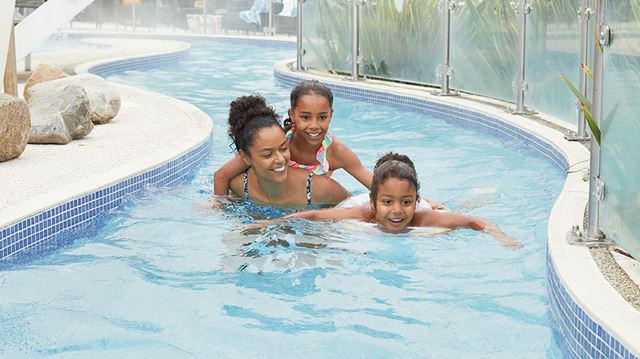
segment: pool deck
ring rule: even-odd
[[[122,98],[121,112],[112,123],[95,127],[90,135],[65,146],[51,145],[30,145],[18,159],[0,163],[0,185],[4,193],[0,200],[0,228],[77,195],[102,187],[176,157],[208,138],[211,132],[211,122],[208,116],[193,106],[165,96],[118,85]],[[561,127],[573,128],[565,123],[546,116],[539,116],[553,124],[554,129],[535,119],[509,115],[504,112],[505,103],[467,95],[454,98],[433,96],[422,88],[368,80],[356,84],[361,87],[415,96],[489,114],[515,126],[523,128],[557,147],[573,166],[562,193],[553,207],[549,222],[549,252],[558,275],[569,294],[584,311],[636,355],[640,355],[640,313],[609,284],[598,267],[595,257],[588,248],[568,245],[565,238],[572,224],[582,223],[588,193],[582,177],[587,167],[588,152],[581,144],[565,142]],[[106,58],[115,58],[175,50],[184,45],[174,41],[132,40],[117,39],[116,48],[85,51],[80,55],[51,54],[33,57],[33,68],[40,61],[45,61],[66,69],[74,69],[80,64]],[[353,82],[342,77],[292,71],[290,64],[282,63],[276,66],[276,70],[300,78],[317,78],[353,87]],[[640,283],[640,266],[638,262],[614,253],[615,259],[635,283]]]
[[[95,189],[105,187],[120,180],[174,159],[207,139],[213,130],[210,117],[194,106],[170,97],[114,83],[121,96],[121,110],[111,123],[96,126],[88,136],[65,145],[28,145],[22,155],[16,159],[0,163],[0,184],[3,194],[0,198],[0,229],[19,220]],[[113,40],[99,39],[101,43],[115,45],[111,48],[78,52],[69,55],[40,53],[32,57],[33,68],[41,62],[70,70],[82,63],[97,61],[106,58],[117,58],[177,51],[184,48],[185,43],[148,40]],[[23,84],[20,84],[18,92],[22,92]]]

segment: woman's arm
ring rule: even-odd
[[[334,147],[331,156],[328,160],[331,165],[332,169],[337,169],[342,168],[367,188],[370,189],[373,175],[373,173],[364,167],[357,155],[348,147],[342,142],[335,138],[331,146]]]
[[[453,229],[462,227],[484,232],[494,237],[501,245],[510,249],[520,249],[523,245],[517,239],[503,232],[498,225],[479,217],[465,215],[449,212],[423,211],[416,213],[414,218],[413,225],[418,226],[433,226],[449,228]]]
[[[231,179],[244,172],[248,167],[239,155],[235,155],[235,156],[225,163],[224,165],[214,172],[214,195],[228,195],[230,188],[230,183]]]

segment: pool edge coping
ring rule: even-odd
[[[134,178],[150,174],[156,170],[167,166],[181,159],[182,162],[152,177],[158,181],[143,184],[163,183],[168,180],[176,181],[175,175],[190,167],[199,165],[203,159],[200,153],[210,150],[213,136],[213,124],[210,117],[194,105],[169,96],[117,83],[112,83],[116,88],[160,101],[168,102],[187,118],[196,135],[185,139],[180,148],[172,149],[166,147],[143,159],[138,159],[117,167],[105,173],[82,180],[74,184],[74,190],[70,191],[68,187],[39,195],[7,209],[0,211],[2,220],[0,224],[0,261],[5,260],[30,247],[40,245],[63,232],[77,228],[78,224],[68,221],[62,222],[63,214],[70,213],[77,207],[84,206],[90,210],[82,210],[84,215],[82,224],[95,219],[107,210],[97,211],[99,201],[95,194],[105,192],[107,188],[126,184],[128,191],[119,191],[118,205],[127,195],[139,192],[141,188],[136,187],[131,183]],[[99,66],[118,63],[125,64],[132,61],[173,61],[189,51],[191,45],[183,43],[179,47],[161,51],[125,56],[112,57],[100,60],[86,62],[75,67],[77,73],[86,73]],[[43,229],[32,229],[40,222],[44,222]],[[89,203],[79,200],[86,197],[92,198]],[[180,179],[188,176],[190,172],[179,174]],[[23,233],[27,238],[17,237]],[[35,237],[34,242],[26,240]],[[66,205],[65,210],[60,209]]]

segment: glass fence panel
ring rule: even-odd
[[[351,53],[351,24],[350,20],[351,6],[349,0],[310,0],[303,3],[302,26],[303,39],[302,44],[306,52],[303,58],[303,67],[342,73],[351,73],[351,66],[349,61]]]
[[[567,86],[560,80],[559,75],[564,75],[577,87],[579,86],[580,66],[580,24],[577,13],[583,0],[546,1],[536,0],[531,2],[532,10],[527,19],[526,56],[526,73],[525,78],[528,85],[528,91],[525,95],[525,102],[526,106],[553,116],[570,123],[577,124],[578,114],[575,102],[575,98]],[[589,33],[588,42],[592,43],[593,35]],[[591,21],[596,20],[592,16]]]
[[[441,62],[442,54],[442,39],[440,21],[440,13],[438,9],[438,0],[378,0],[374,2],[367,2],[361,10],[360,31],[360,53],[363,59],[360,72],[364,76],[427,84],[437,84],[436,69]]]
[[[604,47],[605,65],[603,92],[603,112],[601,128],[602,133],[601,176],[605,183],[605,197],[600,209],[602,229],[608,238],[612,239],[636,258],[640,258],[640,186],[640,116],[638,112],[637,100],[640,96],[640,0],[620,1],[608,1],[605,22],[609,24],[614,35],[611,45]]]
[[[454,72],[450,82],[452,88],[464,91],[514,102],[515,94],[512,88],[512,83],[515,79],[518,66],[518,30],[515,12],[509,1],[499,0],[466,0],[454,9],[451,16],[451,63]]]

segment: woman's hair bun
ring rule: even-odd
[[[242,149],[246,151],[246,146],[249,145],[253,136],[258,129],[267,126],[275,125],[280,126],[278,119],[279,117],[275,110],[270,106],[268,106],[264,97],[258,94],[251,94],[253,95],[241,96],[231,102],[229,112],[228,122],[229,126],[228,133],[234,143],[235,149],[238,151]],[[247,125],[252,123],[250,131],[245,132]]]

